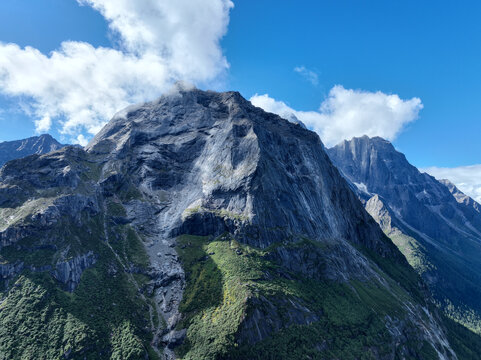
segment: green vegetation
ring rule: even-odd
[[[114,201],[113,199],[109,199],[106,201],[107,205],[107,209],[108,215],[112,216],[125,217],[126,215],[126,211],[125,209],[119,201]]]
[[[179,355],[186,359],[212,359],[218,356],[226,356],[234,344],[234,335],[241,321],[246,309],[245,302],[249,294],[249,289],[241,283],[241,278],[231,275],[227,269],[223,272],[219,269],[216,261],[233,261],[230,266],[237,268],[234,256],[224,257],[231,254],[230,243],[213,242],[208,245],[207,238],[188,236],[184,236],[178,239],[180,246],[178,250],[187,274],[188,286],[184,295],[180,310],[185,313],[185,320],[179,327],[188,327],[187,341],[179,350]],[[255,268],[245,268],[245,277],[257,276]]]
[[[205,309],[219,305],[222,301],[223,292],[222,291],[222,275],[211,257],[207,256],[203,247],[206,240],[204,237],[184,236],[180,238],[180,242],[185,248],[178,249],[182,259],[183,265],[189,269],[187,274],[189,285],[186,289],[183,295],[183,299],[179,310],[185,315],[184,324],[188,322],[196,313]]]
[[[378,266],[383,271],[378,273],[384,277],[383,273],[389,276],[388,280],[398,296],[403,293],[420,304],[426,304],[425,294],[421,293],[420,285],[422,280],[418,274],[412,269],[404,258],[399,258],[397,262],[393,259],[383,257],[377,253],[364,247],[360,247],[360,250]]]
[[[25,245],[32,241],[27,237],[14,246],[10,246],[3,248],[0,252],[0,263],[4,264],[11,263],[16,263],[17,261],[21,261],[28,265],[36,267],[47,265],[51,265],[53,263],[53,259],[56,252],[53,248],[45,248],[31,249],[25,248]]]
[[[410,265],[421,275],[427,271],[435,270],[435,266],[430,263],[425,254],[426,250],[422,246],[417,240],[400,232],[401,231],[396,231],[389,236],[395,245],[396,245],[406,258]]]
[[[178,350],[178,355],[183,359],[219,359],[223,358],[242,359],[324,359],[328,358],[357,359],[373,359],[375,354],[386,354],[392,349],[390,336],[385,327],[384,316],[404,318],[405,313],[402,302],[410,296],[392,281],[393,294],[386,292],[385,288],[374,282],[353,281],[349,283],[341,283],[308,279],[299,274],[285,272],[279,265],[268,259],[269,249],[262,250],[239,244],[227,234],[212,241],[208,237],[180,236],[178,252],[186,272],[187,286],[180,309],[185,316],[179,328],[187,327],[187,340]],[[270,314],[288,325],[287,314],[289,310],[281,299],[289,299],[304,306],[317,315],[320,321],[312,323],[286,326],[276,334],[252,345],[242,341],[242,324],[253,310],[252,303],[258,308],[266,299],[277,306],[278,314]],[[424,353],[423,359],[437,359],[423,343],[413,344],[413,349],[419,349],[419,354]],[[307,239],[304,243],[293,246],[305,246],[310,243]]]
[[[130,322],[126,321],[113,332],[111,344],[112,344],[112,352],[111,359],[117,359],[121,360],[126,359],[138,359],[145,358],[145,350],[143,345],[139,338],[135,335],[134,330]]]
[[[382,229],[386,236],[388,236],[406,258],[410,265],[421,275],[427,271],[435,269],[434,265],[427,259],[425,247],[416,240],[413,234],[409,235],[404,233],[397,227],[393,226],[391,216],[387,210],[377,213],[372,213],[368,210]]]
[[[150,264],[150,261],[140,237],[131,227],[127,227],[125,236],[125,240],[123,241],[124,247],[124,256],[127,261],[144,270],[147,270]]]
[[[100,178],[101,173],[101,169],[99,163],[90,161],[86,159],[82,159],[82,161],[78,162],[77,165],[82,168],[81,173],[82,179],[85,181],[93,181],[97,182]]]
[[[140,306],[138,296],[123,274],[113,278],[105,272],[104,265],[85,272],[79,287],[73,294],[64,293],[47,273],[21,275],[1,305],[0,320],[0,359],[38,359],[40,353],[44,359],[58,359],[69,353],[71,359],[79,358],[106,359],[109,352],[127,354],[132,354],[127,357],[116,357],[120,359],[142,359],[142,356],[135,356],[130,344],[138,344],[134,349],[142,349],[142,355],[148,343],[149,334],[142,330],[147,322],[144,315],[149,312],[144,306]],[[118,342],[118,336],[122,337],[122,342]]]
[[[195,206],[197,207],[187,208],[184,213],[187,217],[197,213],[211,213],[219,217],[224,218],[228,218],[234,220],[245,221],[249,219],[245,216],[245,215],[226,210],[227,209],[222,209],[214,210],[205,208],[201,206]]]
[[[481,360],[481,337],[471,331],[462,325],[452,320],[445,316],[443,316],[444,324],[447,331],[448,341],[460,360]]]
[[[479,315],[474,311],[466,307],[457,307],[452,304],[452,302],[446,299],[442,304],[438,304],[439,307],[442,308],[447,317],[461,324],[478,335],[481,335],[481,319]]]
[[[152,359],[156,359],[157,355],[150,346],[152,335],[150,328],[149,309],[150,299],[142,297],[137,288],[150,280],[143,274],[128,274],[123,268],[124,264],[131,264],[138,267],[147,267],[148,258],[140,238],[129,226],[116,226],[109,235],[115,242],[120,251],[120,259],[116,256],[106,242],[106,237],[103,231],[103,218],[99,216],[91,218],[86,214],[82,214],[82,226],[74,225],[66,219],[59,222],[45,237],[52,238],[60,248],[58,253],[67,248],[72,257],[79,251],[94,251],[98,260],[94,266],[84,271],[79,285],[73,293],[65,292],[49,272],[37,273],[25,271],[10,283],[10,288],[5,291],[0,307],[0,360],[15,359],[107,359],[130,360],[145,359],[145,353]],[[14,246],[3,248],[0,253],[4,262],[9,262],[19,258],[27,264],[44,265],[48,263],[54,263],[57,253],[49,248],[30,251],[21,250],[35,247],[42,242],[41,238],[26,238]]]
[[[120,196],[123,201],[129,201],[142,199],[143,195],[142,194],[134,185],[129,183],[125,190],[121,190]]]
[[[481,308],[479,300],[481,296],[481,290],[479,272],[475,267],[468,269],[463,261],[448,252],[442,252],[428,244],[424,246],[415,238],[416,234],[412,233],[406,234],[402,232],[397,228],[391,228],[389,215],[379,220],[384,231],[398,248],[415,271],[429,282],[430,290],[438,306],[448,317],[465,326],[481,336]],[[458,287],[451,285],[459,283],[466,285]],[[452,241],[463,246],[464,241],[458,242]],[[433,279],[442,279],[442,281],[429,281]],[[464,249],[468,255],[471,251]]]
[[[92,218],[85,214],[81,214],[81,218],[83,226],[72,226],[71,219],[66,216],[62,217],[55,226],[46,230],[33,231],[32,234],[18,241],[14,244],[0,249],[0,263],[4,264],[11,263],[22,262],[27,266],[39,267],[44,266],[53,265],[59,260],[65,261],[77,255],[82,255],[86,253],[90,250],[96,252],[101,243],[99,241],[102,237],[102,231],[100,221],[100,217]]]
[[[406,258],[409,263],[419,275],[424,275],[428,282],[431,277],[442,279],[442,281],[434,281],[429,283],[432,294],[436,301],[437,305],[448,317],[465,326],[479,335],[481,335],[481,319],[480,315],[481,307],[479,301],[481,294],[481,287],[479,284],[479,276],[476,272],[476,268],[470,269],[466,269],[466,265],[459,260],[456,256],[453,256],[447,252],[441,252],[433,247],[428,250],[423,246],[413,237],[406,235],[396,229],[389,236]],[[461,282],[470,285],[457,288],[450,284],[456,284]],[[436,268],[433,263],[444,265]]]

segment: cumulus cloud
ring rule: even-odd
[[[76,144],[83,146],[86,146],[88,144],[88,140],[83,134],[79,134],[81,135],[78,135],[76,139],[75,139],[73,143]]]
[[[306,68],[305,66],[299,66],[294,68],[294,71],[299,74],[313,85],[316,86],[319,84],[318,74],[315,72]]]
[[[60,131],[83,143],[86,137],[77,137],[83,133],[95,134],[110,118],[117,111],[130,104],[153,99],[166,90],[178,79],[197,84],[202,84],[213,81],[227,69],[228,65],[219,43],[226,32],[233,3],[229,0],[76,0],[81,5],[90,6],[101,13],[108,23],[115,43],[112,48],[96,47],[84,42],[67,41],[62,43],[58,49],[47,55],[32,47],[22,48],[15,44],[0,43],[0,93],[17,97],[27,104],[25,110],[35,115],[37,131],[45,132],[56,122],[60,127]]]
[[[420,111],[423,107],[421,100],[417,98],[405,100],[394,94],[390,95],[380,92],[372,92],[348,89],[338,85],[331,89],[328,96],[322,103],[318,111],[296,111],[283,102],[275,100],[267,95],[254,95],[250,100],[254,105],[260,107],[269,112],[275,113],[287,119],[289,114],[293,114],[309,128],[317,132],[326,146],[333,146],[345,139],[349,139],[355,136],[380,136],[390,141],[394,140],[404,127],[409,123],[417,119]]]
[[[448,179],[458,187],[462,192],[471,197],[479,203],[481,203],[481,165],[470,165],[472,166],[467,166],[451,168],[433,167],[423,169],[421,170],[433,176],[439,180],[444,179]]]

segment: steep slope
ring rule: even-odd
[[[390,143],[380,138],[361,137],[346,141],[328,150],[329,155],[364,202],[367,210],[380,225],[383,230],[405,255],[411,264],[428,283],[436,299],[449,315],[480,333],[481,297],[481,216],[479,204],[462,193],[453,185],[446,181],[440,182],[427,174],[420,172],[406,160],[404,155],[396,151]]]
[[[4,165],[8,161],[34,154],[43,154],[60,149],[60,148],[65,147],[48,134],[37,136],[21,140],[2,142],[0,142],[0,167]]]
[[[366,211],[330,161],[317,134],[251,105],[236,92],[219,93],[179,88],[158,100],[119,112],[84,150],[70,147],[45,155],[36,155],[8,163],[0,172],[0,249],[3,291],[0,315],[0,353],[5,358],[85,358],[138,359],[162,357],[168,359],[336,359],[457,359],[447,337],[457,340],[453,349],[470,352],[455,327],[445,328],[419,277]]]

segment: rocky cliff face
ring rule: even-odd
[[[390,143],[380,138],[361,137],[346,141],[328,150],[331,159],[338,167],[365,204],[367,210],[402,251],[410,262],[428,283],[437,300],[449,315],[478,331],[481,331],[480,323],[481,307],[479,300],[481,292],[481,216],[479,204],[462,193],[448,181],[438,181],[427,174],[420,172],[406,160],[404,155],[396,151]]]
[[[266,358],[358,358],[393,359],[398,358],[457,359],[444,324],[422,283],[401,254],[366,211],[330,161],[317,134],[255,107],[235,92],[219,93],[179,88],[156,101],[127,109],[116,115],[84,150],[70,147],[45,155],[38,155],[10,162],[0,172],[0,255],[8,281],[4,281],[0,319],[1,352],[13,358],[19,354],[27,358],[32,349],[50,359],[60,353],[67,358],[237,359]],[[23,328],[12,332],[21,321],[29,321],[43,341],[40,345],[27,338],[15,342]],[[18,311],[19,299],[23,299],[23,314],[48,313],[42,324],[10,315]],[[49,271],[14,270],[19,260],[26,266],[50,266]],[[51,328],[64,331],[47,331],[45,323]]]
[[[43,154],[60,149],[65,146],[61,144],[48,134],[44,134],[44,135],[33,137],[26,139],[14,141],[0,142],[0,167],[8,161],[34,154]]]

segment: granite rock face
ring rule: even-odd
[[[47,134],[42,135],[21,140],[13,141],[0,142],[0,167],[4,165],[8,161],[35,154],[43,154],[60,149],[65,146],[61,144],[51,136]]]
[[[262,248],[283,240],[294,241],[302,236],[317,240],[337,238],[365,245],[389,255],[396,256],[388,242],[384,241],[376,225],[364,211],[322,149],[322,143],[316,134],[254,107],[237,93],[221,93],[190,91],[161,98],[158,102],[146,104],[113,119],[86,148],[89,154],[106,155],[114,176],[124,173],[135,173],[136,187],[146,191],[164,205],[160,213],[162,233],[167,237],[181,233],[208,235],[230,231],[245,243]]]
[[[371,352],[381,359],[395,359],[396,353],[417,356],[427,347],[440,359],[455,359],[440,318],[423,285],[396,247],[385,235],[329,159],[318,136],[305,128],[255,107],[236,92],[219,93],[179,87],[156,101],[129,108],[117,114],[85,149],[70,147],[45,155],[36,155],[7,163],[0,171],[0,254],[5,263],[15,264],[20,259],[28,266],[45,265],[44,270],[75,296],[84,296],[83,279],[87,288],[100,279],[107,284],[96,289],[108,299],[96,295],[97,301],[104,301],[121,321],[110,324],[115,331],[107,333],[106,347],[92,350],[87,347],[80,351],[96,351],[99,357],[124,351],[122,344],[141,344],[166,359],[173,359],[183,350],[186,358],[195,358],[194,351],[209,359],[197,340],[218,330],[226,340],[213,356],[228,358],[226,351],[236,351],[236,346],[262,344],[293,327],[309,327],[322,321],[342,328],[343,312],[336,312],[336,322],[325,315],[338,304],[321,306],[310,293],[309,282],[320,288],[333,289],[329,296],[351,297],[353,302],[368,304],[363,309],[381,322],[382,330],[392,334]],[[201,289],[199,297],[208,296],[205,283],[217,290],[219,284],[210,284],[207,269],[222,281],[220,304],[215,313],[228,312],[241,301],[231,317],[240,323],[218,324],[215,319],[207,324],[208,332],[201,329],[202,315],[196,324],[190,312],[182,312],[183,295],[194,287]],[[225,264],[219,254],[211,251],[195,260],[193,267],[186,268],[187,260],[179,258],[180,235],[189,237],[183,252],[193,251],[192,242],[199,240],[214,242],[232,256],[233,264]],[[234,289],[242,289],[243,299],[234,299],[227,282],[245,275],[235,264],[254,260],[253,265],[265,269],[243,280],[236,280]],[[113,280],[138,307],[127,314],[109,295],[118,289],[109,285]],[[396,312],[380,301],[378,311],[389,314],[389,320],[372,311],[372,300],[379,295],[396,304]],[[102,307],[87,299],[90,313],[83,322],[97,327],[93,313]],[[290,295],[259,290],[269,288],[275,289],[279,282],[293,286]],[[314,341],[316,351],[328,351],[334,339]],[[16,290],[7,283],[6,302]],[[355,296],[354,286],[367,292]],[[199,278],[191,278],[198,269],[202,269]],[[13,270],[0,268],[7,276]],[[122,341],[113,339],[118,332]]]
[[[64,284],[66,289],[70,292],[73,292],[78,285],[80,281],[83,271],[93,266],[96,262],[95,256],[93,252],[89,252],[89,253],[66,260],[60,261],[56,264],[55,269],[53,273],[54,278]]]
[[[460,320],[467,314],[474,310],[478,319],[481,314],[481,305],[479,301],[481,297],[481,218],[480,205],[460,191],[447,180],[439,181],[426,173],[422,173],[408,162],[404,155],[395,150],[391,143],[383,139],[364,136],[344,142],[328,150],[329,156],[351,185],[365,205],[366,209],[381,226],[384,232],[393,239],[412,264],[428,283],[436,299],[445,307],[457,309],[450,315]],[[466,324],[474,328],[478,327],[475,320]]]

